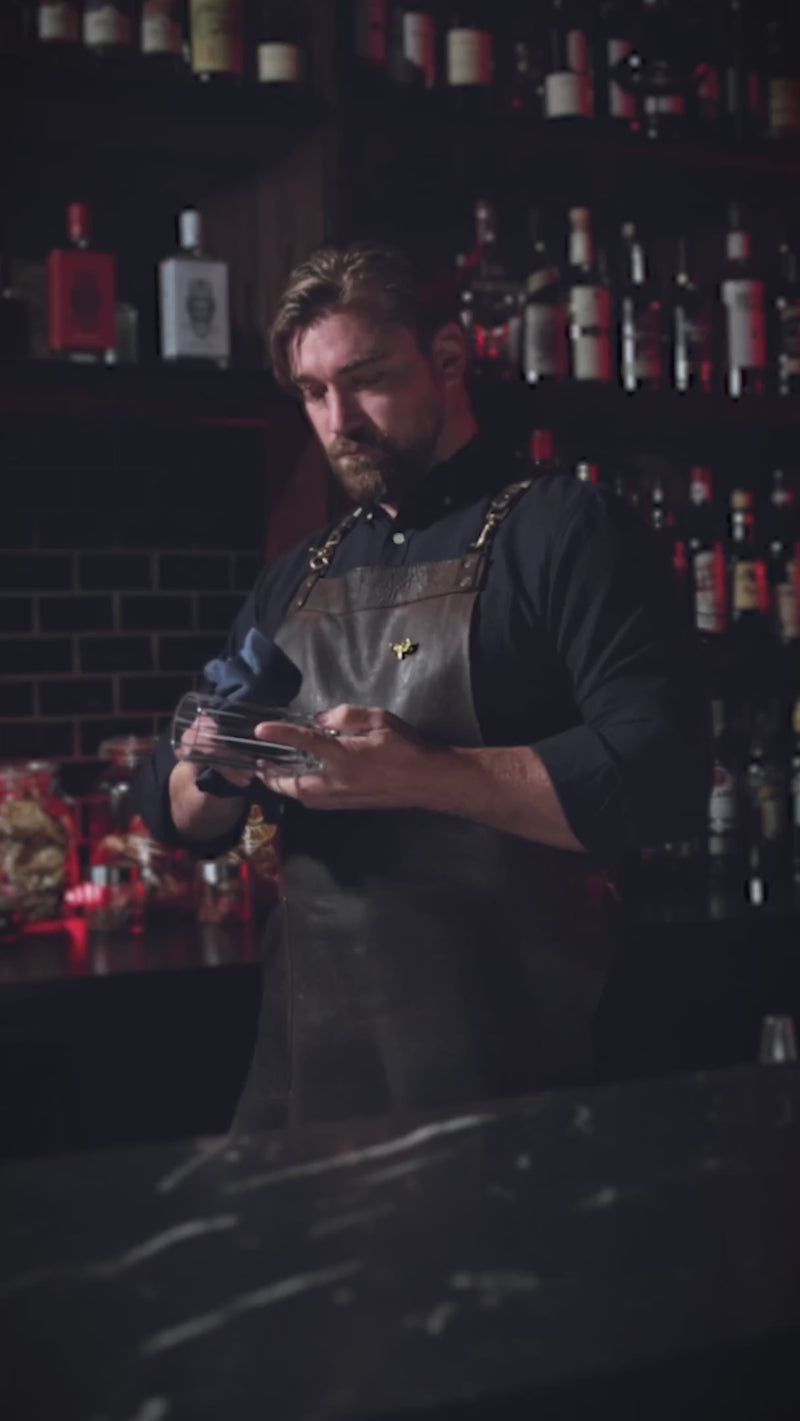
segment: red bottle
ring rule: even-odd
[[[84,203],[70,203],[67,207],[67,235],[73,245],[68,249],[51,251],[48,257],[48,339],[51,352],[56,355],[78,360],[101,360],[114,350],[115,338],[116,265],[114,255],[89,249],[89,211]]]

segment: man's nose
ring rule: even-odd
[[[362,419],[361,413],[357,401],[351,393],[331,389],[329,393],[328,410],[329,434],[333,437],[339,437],[358,427]]]

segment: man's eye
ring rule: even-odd
[[[323,398],[323,393],[322,391],[305,387],[303,391],[303,398],[305,403],[311,403],[319,401]]]
[[[371,388],[380,384],[385,379],[385,372],[379,372],[381,373],[367,377],[362,377],[358,383],[361,388]]]

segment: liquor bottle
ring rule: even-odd
[[[721,298],[725,313],[726,338],[725,343],[726,386],[728,393],[735,398],[748,394],[763,394],[765,387],[766,358],[765,285],[763,278],[753,261],[751,234],[744,228],[738,204],[732,203],[729,214],[729,226],[726,236],[726,263],[720,287]]]
[[[9,259],[0,254],[0,359],[24,359],[30,355],[30,323],[27,303],[14,293],[11,275],[11,263]]]
[[[787,654],[782,658],[788,670],[794,664],[800,645],[800,604],[798,600],[797,551],[798,529],[794,495],[784,471],[778,468],[773,471],[769,503],[768,526],[768,575],[771,616],[775,641]]]
[[[549,43],[549,55],[544,84],[544,119],[562,124],[575,121],[581,123],[594,118],[594,102],[591,40],[587,7],[578,0],[550,0]]]
[[[685,32],[682,22],[684,17],[672,0],[642,0],[641,30],[637,48],[642,61],[639,73],[642,93],[643,129],[646,137],[656,140],[678,140],[685,136],[687,120],[687,92],[690,83]]]
[[[82,203],[74,202],[67,205],[67,234],[72,246],[68,249],[57,249],[50,252],[47,261],[48,287],[48,343],[51,354],[79,361],[93,361],[113,359],[116,288],[116,262],[112,254],[89,249],[90,223],[88,208]]]
[[[634,48],[635,18],[633,5],[627,0],[601,0],[601,31],[604,39],[600,58],[604,60],[600,67],[602,81],[598,86],[596,97],[597,117],[605,120],[614,131],[623,134],[634,134],[639,132],[636,98],[630,83],[630,74],[624,63]]]
[[[711,916],[717,918],[730,916],[740,904],[745,852],[745,773],[740,732],[729,703],[719,695],[711,700],[713,770],[708,803],[707,842],[709,881],[709,910]]]
[[[303,36],[307,31],[307,20],[296,0],[268,0],[260,5],[256,61],[256,79],[261,84],[287,93],[299,91],[305,79],[306,67]]]
[[[523,314],[522,366],[525,379],[530,384],[566,379],[569,373],[568,322],[567,296],[559,269],[548,249],[540,211],[534,210],[530,219],[530,232],[533,242],[531,269],[525,283],[525,302]]]
[[[779,273],[774,301],[775,321],[775,346],[777,353],[776,381],[778,393],[783,396],[800,394],[800,280],[797,255],[787,236],[783,235],[779,248]]]
[[[725,0],[725,27],[723,79],[723,104],[725,125],[731,138],[738,143],[762,135],[765,121],[764,113],[765,99],[761,35],[755,18],[759,0]]]
[[[536,123],[542,117],[543,107],[544,79],[546,68],[547,32],[537,13],[531,13],[527,8],[522,12],[514,6],[503,36],[503,44],[496,82],[500,87],[505,108],[517,122]]]
[[[772,696],[763,704],[756,707],[753,717],[746,778],[747,809],[748,899],[752,906],[779,906],[786,896],[790,871],[791,842],[790,771],[787,740],[784,728],[784,708],[779,697]]]
[[[122,58],[131,56],[133,52],[133,0],[84,0],[82,34],[84,46],[98,56],[105,58]]]
[[[730,496],[729,595],[729,636],[732,670],[740,684],[748,684],[753,676],[765,677],[770,672],[772,644],[769,619],[769,588],[765,550],[756,532],[752,492],[743,488],[734,488]]]
[[[493,37],[487,22],[486,7],[474,0],[451,7],[444,36],[444,80],[449,102],[463,113],[484,114],[490,105],[494,72]]]
[[[164,360],[228,366],[230,356],[230,330],[227,262],[210,258],[202,251],[202,219],[197,209],[188,208],[181,211],[178,219],[179,253],[161,261],[158,268],[159,284],[160,352]]]
[[[672,576],[675,591],[680,608],[687,616],[691,614],[692,590],[690,583],[688,556],[686,540],[680,528],[664,477],[656,470],[650,485],[647,519],[660,547],[662,560]]]
[[[419,92],[431,92],[435,89],[437,68],[436,61],[437,38],[435,16],[431,0],[427,3],[411,0],[411,3],[395,4],[392,11],[392,37],[389,71],[392,82],[402,88]]]
[[[388,74],[389,0],[354,0],[351,16],[352,20],[352,39],[354,63],[354,80],[357,90],[368,95],[378,94],[384,89]]]
[[[728,603],[725,554],[722,531],[718,526],[713,494],[713,473],[708,467],[696,465],[691,468],[689,479],[689,508],[686,520],[686,537],[693,624],[701,640],[711,648],[718,648],[728,628]]]
[[[800,135],[800,23],[792,5],[778,5],[768,19],[766,29],[766,70],[767,74],[766,97],[767,137],[777,140],[797,141]]]
[[[558,466],[554,456],[554,445],[553,430],[546,428],[535,428],[530,433],[528,443],[528,458],[531,471],[538,475],[557,471]]]
[[[186,7],[185,0],[142,0],[139,37],[141,54],[146,59],[148,76],[161,69],[168,75],[179,75],[185,73],[188,56],[188,37]]]
[[[649,278],[645,249],[633,223],[628,221],[621,226],[625,258],[623,283],[621,287],[619,301],[620,337],[620,371],[622,387],[629,392],[644,389],[654,391],[661,388],[663,377],[662,344],[662,319],[661,304],[656,288]]]
[[[587,460],[578,460],[575,465],[574,470],[574,476],[578,481],[588,485],[597,485],[600,481],[600,477],[599,466],[594,462]]]
[[[596,381],[606,383],[612,380],[612,314],[610,289],[595,254],[590,209],[583,207],[569,209],[568,287],[569,336],[572,378],[579,381]]]
[[[479,199],[475,207],[475,246],[465,265],[465,281],[461,295],[461,320],[470,341],[476,376],[489,376],[504,380],[516,377],[519,373],[522,318],[522,292],[519,283],[509,276],[499,256],[497,219],[494,205],[485,199]]]
[[[243,72],[243,23],[242,0],[189,0],[189,19],[191,66],[193,73],[202,83],[228,87],[241,80]]]
[[[71,49],[79,45],[81,37],[80,6],[79,0],[40,0],[35,6],[35,32],[38,43],[46,48],[60,49],[65,46]]]
[[[675,389],[683,393],[694,392],[707,394],[711,392],[713,375],[713,312],[710,292],[699,285],[689,270],[686,239],[681,236],[677,241],[678,248],[676,269],[673,276],[671,298],[672,358],[672,378]]]

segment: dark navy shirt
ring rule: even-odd
[[[707,702],[697,650],[655,536],[609,492],[564,474],[539,475],[497,531],[472,624],[470,649],[473,698],[485,745],[532,745],[544,763],[571,829],[586,849],[608,862],[626,851],[695,834],[703,823],[710,773]],[[429,472],[392,518],[378,507],[359,521],[337,547],[327,576],[338,576],[360,566],[394,566],[459,557],[479,532],[492,494],[532,471],[497,452],[491,440],[481,435]],[[325,540],[326,528],[265,566],[230,630],[225,655],[238,651],[251,625],[267,636],[275,634],[308,567],[309,547]],[[173,845],[182,843],[169,814],[167,779],[175,761],[164,736],[136,788],[137,807],[155,836]],[[223,851],[239,838],[241,824],[224,840],[203,846],[204,855]],[[257,784],[251,796],[274,811],[275,798]]]

